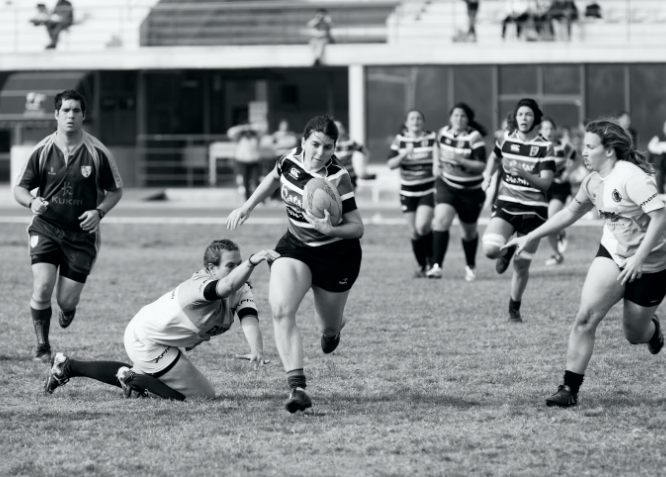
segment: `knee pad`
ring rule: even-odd
[[[484,234],[482,241],[484,245],[488,245],[495,246],[500,248],[506,244],[506,239],[500,234],[495,234],[489,233],[491,234]]]

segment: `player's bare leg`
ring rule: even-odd
[[[563,255],[560,253],[558,245],[559,239],[558,241],[559,234],[548,235],[548,242],[553,252],[552,256],[546,261],[546,265],[555,265],[563,263]],[[548,211],[548,218],[552,217],[562,209],[564,205],[560,200],[554,199],[549,202]]]
[[[198,368],[181,352],[175,365],[158,379],[172,390],[176,391],[186,397],[194,397],[211,399],[215,397],[215,391],[213,386]],[[135,367],[131,369],[138,374],[143,374]],[[144,387],[152,392],[148,385]],[[141,384],[140,380],[137,381]]]
[[[33,291],[30,302],[31,315],[37,339],[37,348],[35,360],[47,362],[51,359],[51,349],[49,341],[49,331],[52,312],[51,303],[51,298],[57,277],[57,267],[49,263],[36,263],[31,266],[33,277]]]
[[[486,256],[491,259],[497,259],[506,255],[508,253],[500,250],[513,234],[515,230],[513,226],[508,222],[501,218],[496,217],[491,219],[485,231],[482,239],[483,245],[483,251]]]
[[[57,302],[60,309],[60,317],[59,321],[62,328],[65,328],[69,326],[73,320],[76,311],[76,307],[79,303],[81,294],[85,285],[85,283],[78,282],[63,276],[59,276],[56,291]]]
[[[312,286],[314,295],[315,311],[315,315],[317,319],[322,333],[321,344],[323,352],[327,354],[333,352],[338,346],[340,339],[340,332],[346,323],[344,316],[344,310],[349,294],[351,290],[338,293],[330,292],[316,286]]]
[[[529,271],[534,255],[538,248],[540,240],[535,240],[528,245],[521,253],[514,258],[514,272],[512,277],[512,281],[509,308],[509,321],[514,322],[521,322],[522,320],[520,313],[520,306],[524,292],[527,286],[529,279]],[[523,234],[519,234],[521,237]]]
[[[306,379],[303,368],[303,348],[301,335],[296,324],[296,313],[305,295],[311,286],[312,276],[309,267],[301,261],[285,257],[281,257],[272,264],[269,291],[269,299],[273,315],[273,322],[276,345],[286,373],[288,384],[291,390],[285,405],[289,412],[294,412],[311,407],[311,402],[304,390],[306,386]]]

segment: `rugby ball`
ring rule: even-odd
[[[330,215],[331,224],[336,225],[340,222],[342,214],[342,203],[340,195],[336,188],[330,182],[323,178],[312,178],[306,184],[303,191],[303,206],[304,210],[308,210],[316,217],[321,219],[325,216],[324,211],[327,209]]]

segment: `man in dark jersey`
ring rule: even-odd
[[[118,202],[122,195],[122,181],[112,155],[99,140],[82,130],[82,126],[86,111],[86,99],[75,90],[66,90],[56,95],[54,103],[57,130],[39,143],[31,153],[18,178],[14,193],[16,201],[32,210],[33,218],[28,228],[29,244],[33,277],[33,293],[29,304],[38,344],[35,360],[48,361],[51,357],[51,349],[48,338],[52,312],[51,299],[57,281],[56,297],[60,308],[59,323],[62,328],[68,327],[74,318],[77,305],[87,277],[92,270],[100,244],[99,224],[101,220]],[[30,193],[36,188],[36,196]]]

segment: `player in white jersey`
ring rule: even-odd
[[[543,115],[537,103],[528,97],[519,101],[507,120],[509,130],[500,136],[490,157],[484,175],[484,189],[488,188],[493,175],[501,163],[502,173],[490,222],[483,236],[483,249],[487,257],[497,259],[496,270],[500,274],[506,271],[513,255],[514,249],[503,251],[503,247],[508,239],[515,233],[519,236],[527,234],[547,220],[547,205],[546,192],[551,184],[555,167],[551,142],[541,136],[538,129]],[[521,301],[529,279],[529,267],[540,242],[534,241],[521,255],[514,260],[514,271],[511,287],[509,305],[509,322],[522,322],[520,311]]]
[[[576,156],[576,151],[565,136],[557,138],[558,134],[557,127],[553,119],[543,117],[540,132],[542,136],[554,143],[554,154],[556,170],[554,176],[553,181],[547,193],[548,205],[548,216],[551,217],[562,209],[571,195],[571,184],[569,181],[569,173],[574,167]],[[545,264],[549,266],[557,265],[563,263],[564,259],[564,252],[566,248],[566,229],[556,235],[548,236],[548,242],[554,253],[546,260]]]
[[[300,146],[279,158],[273,171],[267,176],[247,202],[227,217],[227,227],[232,230],[244,223],[258,204],[279,187],[289,220],[287,233],[281,238],[275,250],[282,256],[272,264],[269,297],[272,309],[276,343],[286,374],[290,393],[284,405],[289,412],[303,411],[313,405],[306,391],[302,337],[296,323],[296,313],[307,292],[312,289],[314,297],[315,315],[322,333],[321,348],[324,353],[333,353],[340,341],[340,333],[345,324],[344,309],[352,287],[359,274],[362,254],[359,240],[364,233],[364,225],[356,205],[354,193],[349,174],[334,155],[339,133],[333,119],[327,116],[316,116],[306,124]],[[323,219],[318,219],[303,207],[303,189],[312,178],[325,178],[331,186],[337,188],[342,200],[342,218],[338,224],[333,225],[327,210]]]
[[[462,232],[462,244],[466,259],[465,277],[466,281],[476,280],[476,265],[475,260],[478,242],[477,222],[485,201],[486,193],[482,190],[483,172],[485,168],[486,152],[483,137],[486,133],[485,128],[474,121],[474,111],[465,103],[457,103],[450,112],[450,124],[442,128],[438,133],[439,153],[434,162],[436,179],[435,206],[433,225],[433,266],[427,273],[428,278],[442,278],[442,267],[449,240],[449,230],[456,215],[459,219]]]
[[[255,267],[264,260],[271,261],[280,256],[274,250],[263,250],[242,261],[239,248],[234,242],[225,239],[215,241],[208,246],[203,257],[204,268],[154,302],[142,308],[127,325],[124,337],[125,349],[134,365],[112,361],[87,361],[75,360],[61,353],[55,354],[44,391],[49,394],[75,377],[88,377],[108,384],[122,387],[128,398],[133,390],[142,395],[147,391],[164,398],[183,400],[188,397],[214,398],[215,391],[212,385],[182,352],[181,347],[188,351],[214,336],[227,332],[236,317],[240,321],[251,351],[249,355],[237,356],[259,365],[265,364],[262,337],[252,290],[247,281]]]
[[[407,114],[402,131],[394,138],[387,163],[390,169],[399,169],[401,186],[400,195],[401,206],[407,222],[413,249],[419,267],[414,277],[419,278],[425,277],[432,263],[432,247],[433,243],[432,222],[434,211],[434,190],[435,178],[433,174],[433,164],[437,151],[437,138],[435,133],[425,129],[425,118],[422,112],[415,110],[411,110]]]
[[[655,313],[666,294],[666,209],[658,194],[653,176],[654,170],[643,155],[633,149],[631,137],[622,127],[612,121],[598,120],[587,124],[582,155],[586,165],[592,172],[584,180],[577,194],[568,206],[535,230],[506,244],[504,248],[514,246],[518,255],[531,243],[571,225],[596,206],[605,222],[599,250],[589,269],[581,294],[581,302],[569,337],[564,382],[546,402],[548,406],[568,407],[577,404],[577,395],[593,351],[597,326],[616,303],[623,299],[623,328],[626,339],[633,344],[646,343],[650,352],[657,355],[664,343],[659,321]]]

